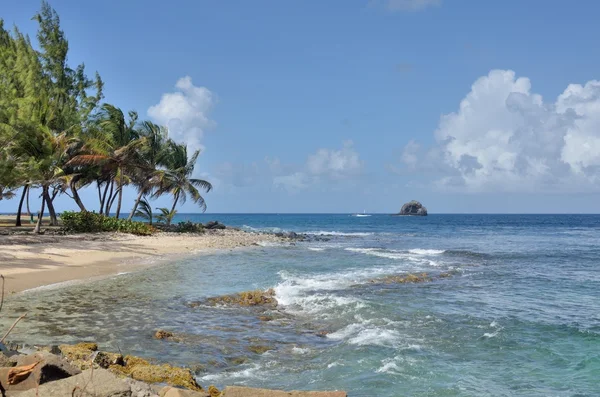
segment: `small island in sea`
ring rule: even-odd
[[[427,209],[419,201],[413,200],[404,204],[401,209],[399,213],[394,215],[403,216],[427,216],[428,214]]]

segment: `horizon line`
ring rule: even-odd
[[[175,215],[355,215],[355,212],[213,212],[179,212]],[[524,213],[516,212],[445,212],[433,213],[429,212],[428,215],[600,215],[600,213],[574,212],[522,212]],[[371,215],[398,215],[398,213],[384,212],[371,212],[364,214]],[[17,212],[0,212],[0,216],[6,216],[17,215]],[[66,211],[57,211],[57,215]],[[49,212],[44,212],[44,215],[49,215]],[[81,211],[65,210],[68,211],[79,212]],[[113,215],[116,213],[112,213],[109,215]]]

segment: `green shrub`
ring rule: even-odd
[[[141,222],[131,221],[124,219],[118,219],[109,217],[93,212],[76,212],[66,211],[61,214],[61,218],[63,223],[63,228],[68,232],[83,233],[106,232],[115,232],[128,233],[136,235],[152,235],[156,230],[151,226]]]
[[[185,221],[187,222],[179,222],[173,231],[175,232],[182,233],[203,233],[204,231],[204,226],[200,223],[194,223],[190,221]]]

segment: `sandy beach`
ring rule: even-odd
[[[208,253],[218,250],[255,246],[262,242],[276,242],[282,240],[274,235],[251,233],[230,229],[208,231],[204,234],[161,233],[144,237],[125,234],[110,233],[67,235],[18,235],[0,236],[0,273],[6,278],[6,291],[10,293],[62,282],[100,277],[138,270],[142,268],[159,264],[186,255]]]

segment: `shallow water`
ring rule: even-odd
[[[10,336],[15,341],[44,344],[96,340],[105,348],[193,367],[201,384],[233,384],[286,389],[345,389],[353,396],[598,396],[600,387],[600,215],[432,215],[426,218],[384,216],[358,217],[342,215],[188,215],[190,219],[204,221],[215,218],[225,223],[253,230],[310,232],[328,240],[226,252],[183,259],[160,267],[89,283],[10,296],[1,319],[4,328],[22,311],[29,311],[28,317]],[[274,287],[280,306],[275,310],[207,306],[189,307],[188,302],[251,289]],[[431,282],[410,284],[384,283],[385,277],[425,272],[432,278]],[[152,335],[158,327],[187,335],[182,343],[153,340]],[[262,354],[251,351],[259,345],[271,349]],[[261,321],[260,316],[273,317],[273,321]]]

